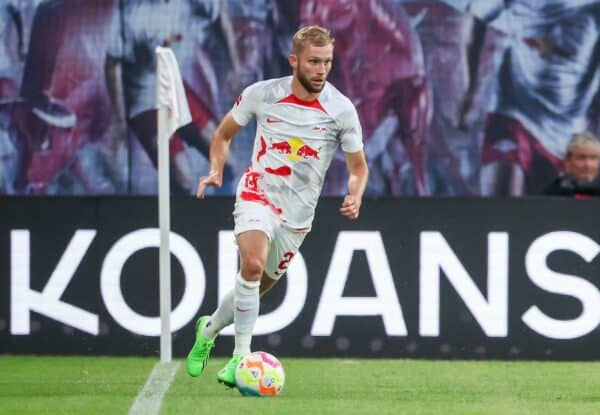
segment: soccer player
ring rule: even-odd
[[[258,82],[247,87],[218,127],[212,139],[210,154],[210,173],[199,180],[197,198],[203,198],[207,186],[221,186],[223,169],[234,135],[255,116],[257,127],[251,164],[239,182],[234,212],[235,232],[241,260],[241,270],[236,279],[234,289],[227,294],[212,315],[200,317],[196,324],[196,340],[187,358],[187,371],[192,376],[199,376],[205,367],[216,336],[225,327],[234,322],[235,346],[233,356],[217,376],[219,382],[231,387],[235,386],[235,369],[240,360],[249,353],[252,334],[259,310],[259,297],[268,291],[285,272],[310,229],[326,171],[339,144],[343,149],[349,174],[348,191],[339,210],[342,215],[352,220],[358,217],[368,176],[368,168],[363,150],[362,131],[356,110],[350,100],[327,81],[333,58],[334,41],[329,31],[318,26],[302,27],[294,36],[289,61],[293,71],[291,76]]]

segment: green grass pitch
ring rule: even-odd
[[[503,414],[600,414],[600,362],[550,362],[458,361],[335,359],[310,359],[282,358],[287,378],[283,393],[275,398],[247,398],[217,383],[215,376],[225,359],[211,359],[204,375],[194,379],[186,375],[183,361],[162,401],[160,414],[250,414],[377,414]],[[127,414],[137,395],[158,359],[146,358],[6,356],[5,356],[0,356],[0,414]]]

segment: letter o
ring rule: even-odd
[[[134,333],[149,336],[159,336],[161,331],[160,317],[149,317],[141,315],[129,307],[123,295],[120,284],[122,269],[129,257],[139,250],[147,248],[158,248],[160,244],[160,231],[156,228],[147,228],[132,232],[124,236],[115,243],[106,255],[102,267],[100,281],[101,294],[108,311],[118,324]],[[185,288],[181,300],[172,312],[171,317],[171,330],[175,331],[186,325],[196,314],[203,300],[205,292],[205,271],[201,260],[193,246],[184,238],[177,234],[170,232],[170,249],[182,266],[185,278]]]

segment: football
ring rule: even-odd
[[[279,394],[283,388],[285,380],[285,375],[283,367],[280,361],[272,355],[263,351],[257,351],[243,358],[238,365],[236,369],[236,385],[241,394],[245,396],[275,396]]]

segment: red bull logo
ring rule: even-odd
[[[296,161],[304,159],[314,159],[319,160],[319,148],[316,149],[307,144],[302,140],[298,138],[291,138],[284,141],[274,142],[269,146],[269,150],[273,150],[285,155],[289,160]]]
[[[286,141],[283,141],[279,142],[275,142],[271,144],[270,149],[273,150],[277,151],[282,154],[291,154],[292,152],[292,148],[290,143]]]
[[[304,144],[297,150],[296,155],[305,159],[310,158],[319,159],[318,152],[318,150],[313,149],[313,148],[306,144]]]

